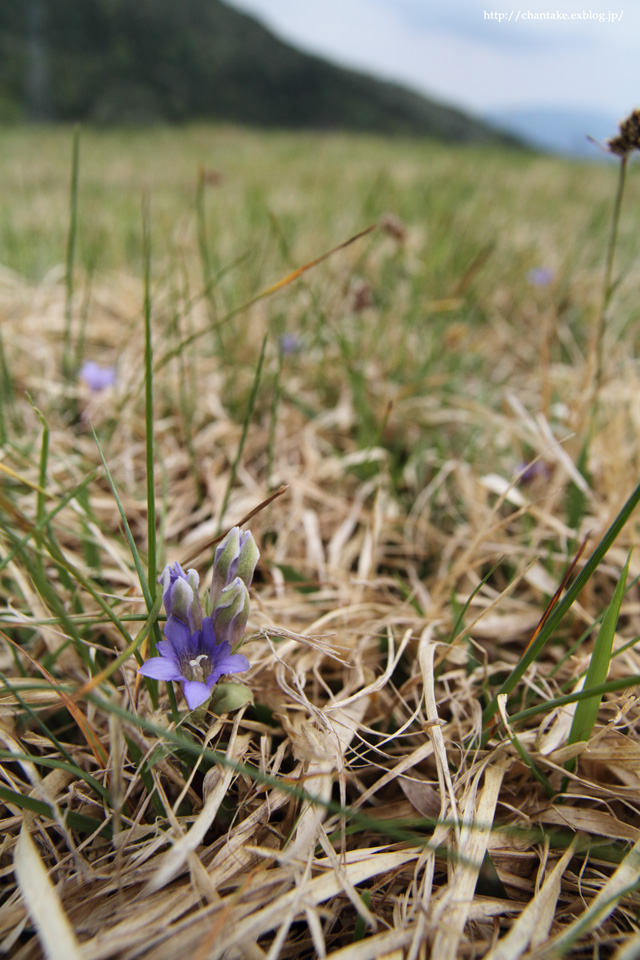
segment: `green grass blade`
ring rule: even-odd
[[[269,491],[272,489],[272,483],[275,445],[278,411],[281,395],[281,378],[283,363],[283,354],[282,345],[279,346],[277,360],[277,365],[273,381],[273,393],[271,406],[268,438],[267,447],[267,478]]]
[[[30,531],[23,537],[19,540],[14,540],[14,545],[11,550],[0,562],[0,574],[28,542],[32,537],[35,539],[38,533],[44,529],[51,521],[68,503],[79,495],[96,477],[97,472],[95,469],[75,487],[70,490],[60,501],[57,505],[44,516],[42,522],[36,523]]]
[[[123,525],[126,537],[139,580],[141,589],[148,611],[152,611],[153,601],[148,582],[136,544],[134,539],[123,507],[116,488],[115,484],[108,467],[95,431],[92,426],[92,431],[111,491],[114,497]]]
[[[76,764],[50,758],[0,749],[0,760],[7,762],[23,762],[55,769],[69,770],[76,777],[85,781],[94,791],[98,795],[110,805],[112,801],[109,792],[103,787],[101,783]]]
[[[38,727],[42,730],[45,737],[50,740],[52,744],[64,758],[68,765],[75,766],[75,761],[64,745],[62,744],[42,718],[38,712],[33,710],[29,704],[24,700],[19,691],[1,671],[0,674],[0,681],[5,689],[15,698],[25,712]]]
[[[640,484],[638,484],[600,541],[587,562],[547,620],[535,641],[523,655],[483,713],[483,723],[486,727],[496,713],[499,695],[511,693],[530,664],[534,662],[599,565],[627,522],[633,511],[640,501]]]
[[[100,673],[99,680],[102,681],[107,679],[121,667],[129,658],[132,654],[136,655],[139,663],[142,663],[142,658],[138,653],[139,647],[155,625],[162,605],[162,596],[159,592],[155,599],[154,604],[137,636],[131,642],[127,648],[123,651]],[[98,679],[94,678],[93,683]]]
[[[542,703],[526,708],[511,715],[510,720],[511,724],[524,721],[541,713],[550,712],[560,707],[566,706],[586,699],[640,686],[640,674],[630,674],[630,675],[603,683],[586,690],[577,691],[561,696],[547,700]]]
[[[140,556],[114,482],[109,470],[96,434],[92,426],[92,431],[105,471],[108,482],[117,505],[138,577],[142,593],[149,613],[154,609],[154,599],[151,594]],[[151,654],[155,654],[155,644],[161,639],[157,623],[155,623],[150,634],[151,641]],[[154,699],[154,707],[157,707],[157,697],[155,681],[151,681],[148,685]]]
[[[9,407],[13,407],[14,401],[14,391],[12,378],[6,358],[2,336],[0,335],[0,446],[4,446],[8,438],[8,427],[5,412]]]
[[[0,786],[0,799],[5,803],[14,805],[23,810],[27,810],[48,818],[55,822],[56,818],[53,810],[46,802],[39,800],[34,797],[26,796],[16,791]],[[68,826],[85,834],[92,834],[98,832],[102,836],[110,839],[112,834],[110,826],[101,824],[102,822],[68,810],[65,815],[65,821]]]
[[[540,769],[513,730],[507,729],[507,734],[511,742],[515,748],[524,764],[528,766],[535,779],[540,783],[548,797],[552,798],[556,793],[548,779]]]
[[[155,494],[154,457],[153,377],[153,359],[151,321],[151,301],[150,278],[151,249],[148,201],[145,196],[143,203],[143,249],[144,271],[144,316],[145,338],[145,434],[148,548],[148,588],[152,607],[157,592],[156,547],[156,517]]]
[[[625,589],[630,560],[630,555],[621,574],[612,599],[608,607],[596,639],[588,668],[583,690],[588,691],[605,683],[610,666],[613,642]],[[567,743],[572,744],[582,741],[589,740],[596,722],[603,694],[597,695],[578,701]],[[567,770],[572,770],[575,766],[575,757],[566,763]]]

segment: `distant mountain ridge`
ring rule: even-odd
[[[215,0],[33,0],[1,0],[0,5],[0,120],[42,120],[110,123],[182,122],[193,119],[211,119],[266,126],[359,130],[391,134],[426,135],[449,141],[515,144],[518,139],[460,111],[435,102],[401,86],[334,65],[284,43],[252,17]]]
[[[605,154],[598,150],[597,142],[604,144],[607,139],[616,135],[620,118],[603,112],[565,107],[540,107],[512,108],[494,112],[485,118],[488,122],[510,131],[536,148],[570,156],[596,160],[605,158]]]

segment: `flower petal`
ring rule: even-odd
[[[213,628],[211,617],[204,617],[202,621],[201,634],[201,640],[199,653],[206,653],[210,658],[213,664],[215,662],[216,655],[219,650],[219,646]]]
[[[161,640],[156,645],[157,652],[162,656],[177,663],[176,653],[172,644],[167,640]]]
[[[190,710],[194,710],[199,706],[208,701],[211,695],[211,691],[207,685],[201,681],[184,681],[183,688],[187,704]]]
[[[163,631],[165,636],[170,642],[173,648],[175,657],[179,660],[185,659],[193,659],[195,655],[195,651],[191,633],[187,624],[173,615],[168,617]]]
[[[161,657],[152,657],[144,662],[137,672],[147,677],[165,681],[180,681],[184,680],[182,675],[176,662],[167,658]]]
[[[247,658],[241,654],[230,654],[217,660],[207,680],[207,684],[211,686],[218,681],[221,676],[243,672],[250,668],[250,664]]]

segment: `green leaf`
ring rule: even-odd
[[[253,704],[253,695],[250,689],[244,684],[237,682],[226,682],[217,685],[210,702],[210,709],[217,714],[229,713],[237,710],[249,703]]]

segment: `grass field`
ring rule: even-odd
[[[254,132],[204,126],[131,132],[31,128],[3,130],[0,248],[0,751],[4,895],[0,908],[0,951],[19,958],[336,958],[627,958],[640,956],[640,711],[634,691],[640,682],[637,502],[640,498],[637,170],[629,164],[615,240],[611,240],[619,164],[581,164],[529,154],[360,137]],[[154,650],[166,621],[157,579],[167,562],[197,569],[204,603],[217,540],[236,523],[251,531],[260,551],[244,645],[251,670],[217,686],[211,705],[188,711],[180,684],[144,678],[137,668]],[[107,371],[108,387],[92,389],[87,361]]]

